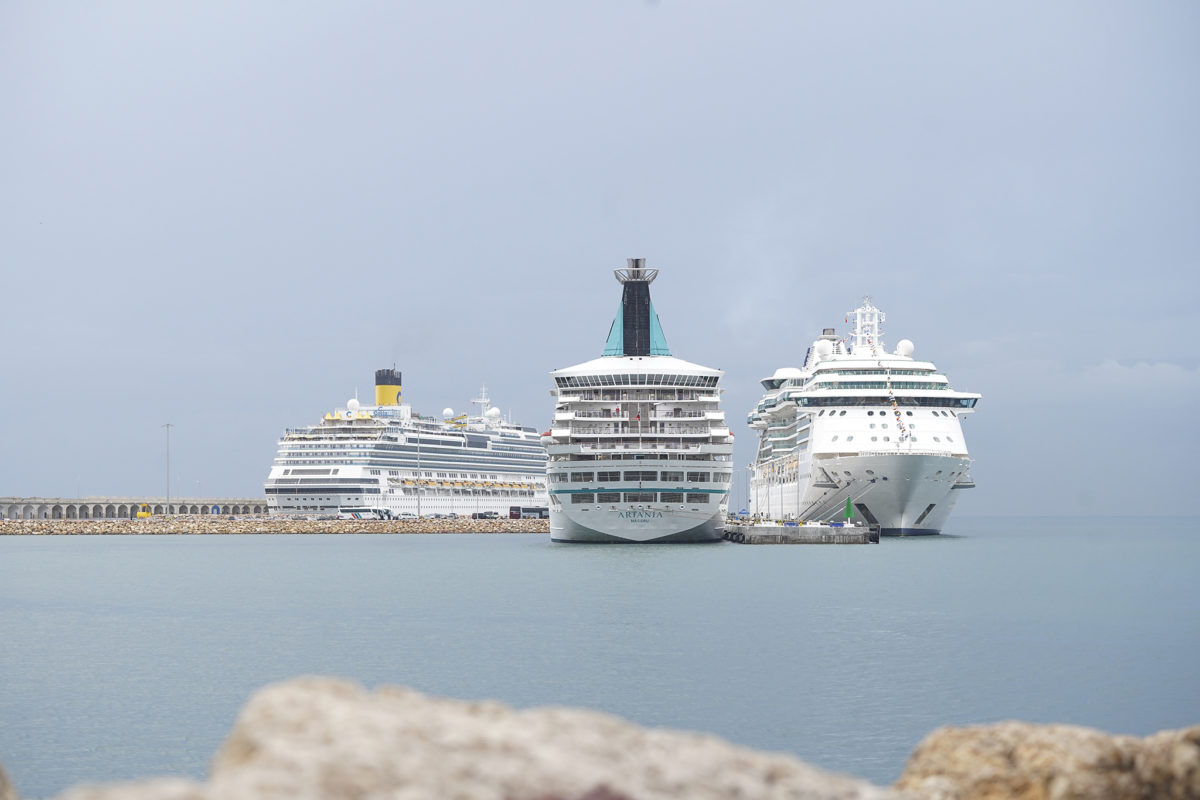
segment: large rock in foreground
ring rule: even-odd
[[[1088,798],[1108,800],[1200,800],[1200,726],[1176,731],[1165,731],[1143,739],[1127,736],[1115,736],[1092,729],[1066,725],[1038,725],[1016,722],[1007,722],[986,726],[938,729],[925,738],[911,756],[895,788],[928,800],[1070,800]]]
[[[560,708],[514,710],[496,703],[431,698],[410,690],[386,687],[371,693],[352,683],[331,679],[303,678],[265,688],[251,699],[214,761],[210,780],[205,784],[165,780],[72,790],[61,797],[73,800],[115,800],[119,798],[169,798],[173,800],[260,799],[323,800],[387,798],[391,800],[651,800],[750,798],[803,798],[807,800],[882,800],[897,797],[892,791],[813,768],[789,756],[751,751],[708,735],[642,728],[601,712]]]

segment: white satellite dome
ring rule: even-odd
[[[442,410],[442,415],[443,419],[449,419],[454,417],[454,413],[453,408],[447,407]]]
[[[499,408],[493,406],[488,408],[485,412],[485,416],[489,419],[495,420],[500,418],[501,412]]]
[[[348,400],[346,405],[348,410],[351,414],[355,414],[359,411],[360,407],[360,401],[356,398],[352,398]]]
[[[912,357],[914,350],[914,345],[912,341],[908,339],[901,339],[897,344],[895,354],[902,357]]]
[[[796,378],[803,377],[804,374],[802,370],[794,367],[784,367],[776,370],[773,376],[772,376],[774,380],[786,380],[792,378]]]
[[[814,346],[814,351],[818,357],[823,358],[830,356],[833,352],[834,348],[833,342],[827,339],[819,339]]]

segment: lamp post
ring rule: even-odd
[[[166,428],[166,504],[165,515],[170,515],[171,512],[170,507],[170,429],[174,425],[170,423],[166,423],[160,426]]]

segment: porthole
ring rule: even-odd
[[[851,476],[851,472],[847,471],[843,471],[843,473],[846,477],[850,477]]]
[[[953,438],[950,436],[948,436],[946,437],[948,442],[954,442]]]
[[[874,471],[870,469],[866,469],[868,470],[865,470],[866,474],[871,475],[876,475]]]
[[[888,428],[888,424],[887,423],[883,423],[881,427],[885,429]]]
[[[875,423],[870,423],[869,426],[870,429],[874,429],[876,427]]]
[[[848,435],[846,441],[848,442],[853,441],[853,435]]]
[[[835,435],[831,437],[831,441],[834,442],[836,442],[837,441],[839,437],[838,435]]]
[[[885,441],[890,441],[890,437],[888,436],[884,436],[883,439]]]
[[[840,411],[839,416],[845,416],[847,412],[845,410],[841,410],[843,411]]]
[[[907,416],[913,416],[913,413],[910,409],[910,411],[906,411]]]
[[[874,411],[870,410],[868,410],[867,413],[868,416],[872,416],[874,415]],[[882,411],[881,414],[883,413]]]
[[[871,441],[873,441],[873,442],[878,440],[878,437],[876,436],[871,436]]]
[[[939,444],[941,440],[939,437],[935,436],[933,438],[935,442],[939,442]]]

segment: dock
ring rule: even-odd
[[[752,523],[726,523],[723,538],[728,541],[745,544],[879,544],[880,530],[878,526],[808,523],[803,524],[766,522]]]

